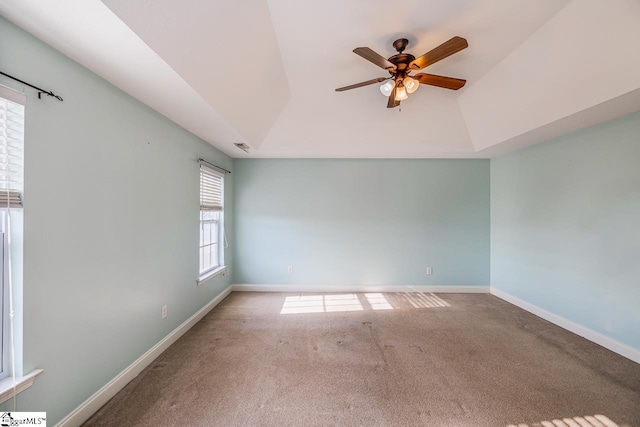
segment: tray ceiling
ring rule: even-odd
[[[67,0],[63,2],[43,2],[36,0],[6,0],[0,3],[0,14],[233,157],[470,158],[494,156],[640,109],[640,55],[636,45],[640,37],[640,4],[634,0],[603,2],[599,0],[448,0],[406,0],[390,3],[370,0],[307,2],[288,0],[248,0],[243,2],[193,1],[186,5],[176,0]],[[400,36],[409,39],[407,51],[418,56],[456,35],[466,38],[470,47],[428,68],[428,72],[467,79],[467,85],[458,92],[424,85],[397,109],[386,109],[386,100],[374,85],[337,94],[334,88],[382,76],[386,73],[351,52],[354,47],[367,46],[387,57],[394,53],[391,43]],[[252,147],[247,155],[233,145],[241,141]]]

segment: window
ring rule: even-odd
[[[223,225],[224,215],[223,207],[224,193],[224,175],[201,164],[200,169],[200,231],[199,254],[199,270],[200,280],[210,277],[224,268],[224,229]]]
[[[24,126],[24,96],[0,86],[0,300],[0,335],[0,379],[10,376],[12,372],[10,355],[13,347],[11,330],[12,326],[10,313],[17,308],[12,298],[15,298],[15,291],[20,284],[11,279],[21,276],[17,271],[21,264],[21,253],[15,248],[21,246],[19,243],[22,238],[22,212],[23,166]]]

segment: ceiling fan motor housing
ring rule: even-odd
[[[414,60],[415,60],[415,56],[410,54],[401,53],[388,58],[388,61],[394,64],[397,68],[396,72],[403,72],[409,68],[409,64]]]
[[[393,46],[396,50],[399,53],[387,59],[396,66],[396,70],[390,74],[394,75],[401,74],[397,77],[403,77],[410,64],[415,58],[415,56],[407,53],[403,53],[409,42],[406,38],[402,38],[394,41]]]

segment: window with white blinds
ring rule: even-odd
[[[199,257],[199,266],[200,278],[209,277],[221,268],[224,262],[224,246],[220,243],[224,242],[223,213],[224,189],[224,175],[201,164],[200,169],[200,234]]]
[[[223,210],[223,182],[224,176],[219,172],[202,165],[200,167],[200,210],[219,211]]]
[[[0,379],[10,376],[15,362],[10,356],[13,352],[13,343],[11,339],[13,335],[21,336],[22,331],[13,324],[10,314],[14,312],[15,291],[21,288],[21,281],[13,275],[21,276],[21,261],[15,262],[15,257],[21,260],[21,251],[12,252],[12,243],[22,246],[22,210],[16,212],[6,208],[22,208],[21,198],[23,189],[24,116],[26,97],[22,94],[0,85]],[[9,219],[13,217],[18,220],[13,222]]]
[[[4,88],[0,88],[0,207],[22,207],[23,175],[24,131],[24,106],[20,98]]]

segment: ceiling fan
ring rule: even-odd
[[[407,99],[409,94],[415,92],[421,84],[431,85],[453,90],[457,90],[465,86],[466,80],[455,78],[423,73],[409,75],[413,71],[422,69],[468,47],[466,39],[456,36],[432,50],[417,58],[411,54],[403,53],[409,42],[404,37],[393,42],[393,46],[398,53],[386,59],[368,47],[357,47],[353,52],[376,65],[388,71],[392,75],[388,77],[381,77],[363,82],[335,89],[338,93],[344,91],[386,81],[380,88],[381,92],[388,97],[387,109],[399,106],[401,101]]]

